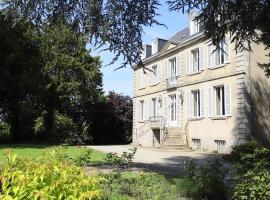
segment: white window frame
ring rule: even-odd
[[[140,109],[139,107],[140,111],[140,118],[139,116],[140,121],[144,121],[145,119],[144,120],[145,116],[145,101],[144,100],[140,100]]]
[[[192,138],[192,149],[195,150],[201,150],[201,139],[196,138]]]
[[[149,76],[150,80],[150,86],[153,86],[158,84],[158,66],[157,65],[153,65],[151,68],[152,71],[150,73],[150,78]]]
[[[152,108],[152,113],[151,114],[152,116],[150,117],[155,117],[153,118],[157,117],[157,108],[158,104],[157,106],[158,101],[157,103],[157,98],[153,98],[151,99],[152,103],[152,106],[151,104]]]
[[[169,59],[169,62],[170,66],[169,64],[170,68],[169,66],[170,72],[170,77],[168,78],[175,78],[177,75],[177,70],[176,57],[172,57],[174,58]]]
[[[220,153],[226,153],[226,140],[215,140],[216,148],[217,152]]]
[[[176,126],[177,124],[177,101],[176,94],[171,94],[173,95],[169,95],[170,104],[169,105],[169,117],[170,125],[172,126]]]
[[[229,54],[229,43],[226,39],[222,39],[224,40],[219,43],[219,49],[216,50],[214,58],[214,66],[217,67],[222,66],[228,63],[230,61],[226,61],[226,53],[227,54]],[[226,44],[227,46],[228,44],[227,50],[228,48],[228,52],[225,52],[225,46]],[[228,42],[227,43],[227,44],[226,43],[226,41]],[[228,56],[230,55],[227,55]]]
[[[214,86],[214,110],[215,116],[220,117],[218,116],[223,116],[227,115],[225,113],[225,86],[223,85],[217,85],[219,86]],[[219,100],[219,102],[216,101]],[[219,94],[219,99],[218,97]]]
[[[192,58],[190,59],[192,59],[191,66],[192,64],[191,69],[191,73],[198,73],[200,70],[200,53],[199,48],[198,48],[191,50],[191,54]],[[195,64],[195,58],[197,58],[197,62]]]
[[[191,117],[196,118],[201,117],[201,116],[200,110],[201,106],[200,91],[201,90],[192,90],[191,93]]]

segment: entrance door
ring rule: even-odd
[[[177,114],[176,111],[177,110],[176,105],[176,95],[170,95],[170,126],[175,126],[177,125],[177,121],[176,114]]]

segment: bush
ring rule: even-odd
[[[105,192],[105,199],[114,200],[130,199],[153,200],[171,200],[178,199],[175,189],[170,184],[164,176],[154,173],[133,173],[133,175],[129,174],[119,173],[112,173],[110,174],[105,174],[106,183],[103,187]]]
[[[4,141],[8,139],[9,139],[10,135],[10,128],[9,124],[6,123],[2,121],[0,121],[0,141]]]
[[[235,187],[233,197],[233,199],[241,200],[252,199],[250,200],[260,199],[265,200],[270,198],[270,150],[259,145],[254,143],[250,143],[241,146],[235,150],[234,149],[233,155],[238,159],[236,168]]]
[[[186,176],[185,184],[178,184],[186,197],[190,197],[194,199],[200,199],[217,200],[215,199],[223,200],[228,199],[229,195],[229,188],[226,186],[225,181],[226,172],[222,166],[222,165],[218,159],[214,159],[216,160],[211,160],[207,162],[207,163],[200,167],[193,161],[185,161],[184,166],[187,173],[187,178]]]
[[[59,161],[56,157],[55,151],[52,151],[48,157],[43,162],[37,162],[29,160],[19,160],[15,155],[8,152],[7,157],[8,162],[3,166],[0,173],[1,181],[0,199],[16,199],[20,200],[35,199],[57,199],[61,200],[68,199],[83,199],[88,200],[93,199],[102,199],[101,183],[104,179],[94,176],[87,175],[85,171],[78,167],[67,162]]]
[[[50,135],[47,135],[45,128],[44,118],[44,114],[40,117],[35,120],[35,124],[34,129],[36,134],[39,135],[45,135],[45,136],[50,142],[57,143],[62,143],[73,144],[77,142],[77,137],[76,135],[77,131],[77,127],[76,125],[71,118],[58,112],[56,112],[55,117],[54,124],[52,129],[50,133]]]
[[[129,152],[123,152],[120,157],[117,153],[111,152],[107,154],[105,160],[108,164],[118,167],[123,168],[127,168],[131,165],[134,158],[135,154],[137,150],[137,149],[135,146],[133,149],[129,149]]]

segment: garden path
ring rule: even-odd
[[[194,151],[162,151],[151,148],[144,148],[138,147],[137,151],[134,158],[133,167],[135,169],[139,169],[148,171],[152,171],[164,173],[174,175],[183,175],[184,173],[183,161],[186,160],[192,159],[196,160],[200,165],[210,159],[214,159],[216,157],[221,157],[217,154]],[[91,148],[108,153],[106,152],[115,152],[119,154],[125,151],[127,151],[134,146],[129,145],[105,145],[103,146],[90,146]]]

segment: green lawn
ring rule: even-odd
[[[57,146],[42,145],[32,144],[1,144],[0,147],[0,162],[4,162],[5,158],[4,154],[6,150],[10,150],[21,158],[25,157],[32,158],[38,158],[42,156],[45,152],[46,151],[52,148],[59,147]],[[63,148],[60,148],[60,152],[65,152],[68,156],[72,158],[76,158],[85,152],[86,152],[86,148],[85,147],[77,146],[60,146]],[[104,157],[105,159],[106,154],[102,152],[94,150],[91,157],[93,162],[97,163],[101,163],[104,162]]]

